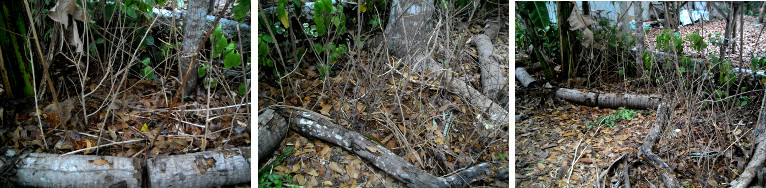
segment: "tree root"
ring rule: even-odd
[[[663,128],[666,123],[669,108],[666,107],[666,103],[661,103],[657,108],[656,119],[654,123],[655,124],[648,134],[639,150],[639,159],[648,159],[648,162],[658,169],[659,172],[664,183],[665,187],[680,187],[679,183],[671,173],[672,169],[658,156],[653,153],[652,150],[653,145],[656,143]]]
[[[324,116],[310,111],[294,108],[295,112],[289,112],[284,108],[274,110],[285,117],[289,117],[290,126],[292,130],[304,136],[316,138],[336,145],[361,157],[388,174],[395,179],[405,184],[409,187],[463,187],[477,181],[497,179],[507,179],[509,175],[508,165],[501,162],[496,162],[482,163],[445,177],[437,177],[417,168],[413,164],[398,156],[384,147],[368,139],[364,136],[354,131],[346,129],[332,122],[330,118]],[[284,121],[267,121],[275,123]]]

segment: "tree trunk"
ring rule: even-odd
[[[634,13],[636,16],[636,47],[637,51],[635,55],[635,60],[636,64],[635,65],[637,72],[638,77],[641,77],[643,75],[645,66],[643,57],[644,47],[644,39],[645,31],[643,25],[643,23],[646,18],[642,13],[643,5],[646,2],[639,2],[639,5],[634,5]]]
[[[568,80],[572,73],[573,68],[573,63],[575,59],[572,52],[572,44],[570,43],[574,38],[570,30],[570,26],[568,21],[566,21],[570,15],[573,7],[571,2],[558,1],[558,6],[558,30],[560,39],[559,42],[559,48],[560,54],[559,58],[562,68],[562,72],[559,76],[559,80]]]
[[[590,6],[588,1],[583,1],[582,4],[583,14],[587,16],[590,16]]]
[[[401,58],[403,62],[410,64],[415,73],[424,73],[427,69],[434,78],[442,78],[442,82],[446,85],[449,91],[465,98],[470,99],[469,103],[478,107],[487,117],[491,122],[497,125],[502,125],[508,123],[508,111],[474,88],[463,81],[452,76],[451,71],[433,60],[432,54],[427,53],[432,46],[427,44],[429,35],[431,35],[433,30],[431,20],[434,11],[433,0],[420,1],[410,0],[399,0],[392,4],[389,20],[384,34],[386,38],[387,46],[388,50],[393,56]]]
[[[764,18],[764,14],[766,11],[766,2],[762,2],[762,5],[759,12],[758,17],[758,23],[763,23]]]
[[[187,12],[184,22],[184,35],[181,60],[179,66],[179,79],[183,79],[184,75],[188,69],[196,69],[198,63],[189,66],[189,62],[193,61],[189,58],[195,53],[196,49],[204,36],[206,30],[204,27],[205,20],[204,19],[207,14],[207,7],[204,0],[189,0]],[[186,82],[181,94],[188,95],[193,92],[197,85],[197,78],[196,74],[191,74]]]
[[[399,0],[394,2],[391,8],[387,26],[385,32],[389,52],[398,57],[403,57],[408,54],[413,54],[419,51],[426,49],[426,36],[431,35],[432,27],[431,19],[435,8],[433,0],[427,0],[423,1],[415,0]]]

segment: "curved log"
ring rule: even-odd
[[[310,111],[300,110],[291,113],[284,109],[275,109],[290,119],[292,130],[304,136],[316,138],[336,145],[363,158],[395,179],[402,182],[409,187],[462,187],[467,186],[474,182],[478,181],[494,179],[507,179],[509,175],[508,163],[496,162],[482,163],[449,176],[445,177],[438,177],[430,174],[416,167],[412,164],[384,147],[356,132],[345,128],[332,122],[330,118],[324,116]]]

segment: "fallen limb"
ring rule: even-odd
[[[766,107],[766,94],[762,102],[756,127],[753,131],[755,133],[757,146],[752,158],[745,169],[736,180],[731,182],[729,186],[737,188],[747,187],[755,176],[758,169],[762,167],[762,165],[766,159],[766,133],[764,133],[766,128]]]
[[[285,137],[288,130],[289,125],[285,118],[279,113],[274,113],[274,109],[266,108],[264,112],[258,115],[259,124],[258,125],[258,156],[260,160],[266,159],[269,154],[273,153],[273,150],[277,148],[278,145],[281,141]]]
[[[504,125],[509,123],[509,111],[505,109],[508,106],[502,106],[496,103],[486,96],[462,80],[452,76],[452,72],[450,69],[446,69],[440,64],[435,62],[430,55],[421,54],[416,56],[415,60],[419,63],[414,63],[416,66],[420,64],[432,74],[434,78],[442,77],[442,84],[447,85],[447,90],[465,99],[468,99],[468,103],[477,107],[483,113],[487,116],[487,119],[496,125]]]
[[[147,162],[148,173],[150,180],[150,187],[213,187],[251,182],[250,148],[246,147],[219,151],[209,151],[180,155],[162,156],[151,159]]]
[[[627,94],[609,93],[585,92],[573,89],[563,88],[559,88],[555,90],[555,96],[562,99],[575,103],[590,106],[596,106],[610,108],[615,108],[624,107],[634,109],[655,109],[661,100],[660,95],[641,95]],[[526,87],[532,86],[533,87],[540,87],[541,84],[536,81],[533,77],[528,74],[524,68],[516,68],[516,78]],[[555,88],[546,84],[545,88]]]
[[[214,187],[250,182],[250,147],[244,147],[220,151],[209,151],[180,155],[166,156],[153,158],[147,163],[148,177],[143,176],[144,167],[142,159],[136,158],[87,155],[64,155],[41,153],[31,153],[21,157],[13,175],[16,179],[16,183],[21,186],[38,187],[142,187],[143,180],[147,178],[152,183],[146,186],[155,187],[179,186],[184,187]]]
[[[289,117],[292,130],[304,136],[317,138],[326,142],[332,143],[346,150],[356,154],[368,161],[397,180],[403,183],[409,187],[463,187],[477,181],[496,179],[507,179],[509,172],[506,164],[498,162],[483,163],[445,177],[437,177],[419,169],[409,162],[394,153],[372,141],[357,132],[346,129],[332,122],[330,118],[308,111],[293,108],[295,112],[288,112],[283,107],[274,111],[281,113],[286,117]]]
[[[560,88],[555,93],[556,97],[572,102],[585,105],[612,108],[624,107],[634,109],[649,109],[656,108],[660,101],[660,96],[656,95],[640,95],[626,94],[606,93],[588,92],[584,92],[572,89]]]
[[[500,25],[504,25],[505,21],[501,18],[497,18],[498,22],[490,22],[485,28],[485,33],[475,37],[474,41],[478,53],[481,72],[482,93],[495,102],[501,105],[508,104],[508,94],[507,92],[508,82],[507,78],[503,75],[501,65],[492,56],[494,53],[494,45],[491,40],[493,38],[497,35]]]
[[[655,167],[660,174],[666,188],[667,187],[680,187],[679,183],[672,174],[672,170],[660,157],[656,155],[652,152],[652,148],[659,138],[660,133],[664,128],[665,122],[667,118],[669,109],[665,103],[660,103],[657,108],[656,119],[652,128],[644,140],[642,145],[639,150],[639,158],[646,160]]]
[[[517,79],[521,82],[522,86],[526,87],[530,87],[531,84],[533,88],[534,87],[540,87],[539,82],[530,75],[528,73],[524,67],[519,67],[514,70],[516,70],[515,75],[516,79]]]

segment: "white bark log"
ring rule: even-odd
[[[538,83],[536,79],[530,75],[528,73],[524,67],[518,67],[520,68],[516,68],[515,75],[516,79],[518,79],[524,87],[528,87],[531,85],[534,87],[538,87],[539,84],[535,84]]]
[[[151,187],[214,187],[251,182],[251,160],[249,147],[245,147],[219,151],[209,151],[180,155],[162,156],[151,159],[147,162],[148,173],[150,180]]]
[[[487,97],[500,105],[504,105],[508,103],[508,81],[505,75],[503,75],[500,63],[491,56],[494,54],[494,45],[491,40],[496,36],[499,30],[500,26],[507,22],[498,17],[497,22],[490,22],[486,27],[485,33],[477,36],[474,41],[479,55],[479,60],[481,71],[482,93]]]
[[[32,153],[21,160],[21,164],[16,172],[17,183],[22,186],[39,187],[107,187],[112,186],[137,187],[141,186],[141,177],[142,168],[137,159],[130,158],[103,156],[81,155],[73,155],[61,156],[54,154],[36,153]]]

